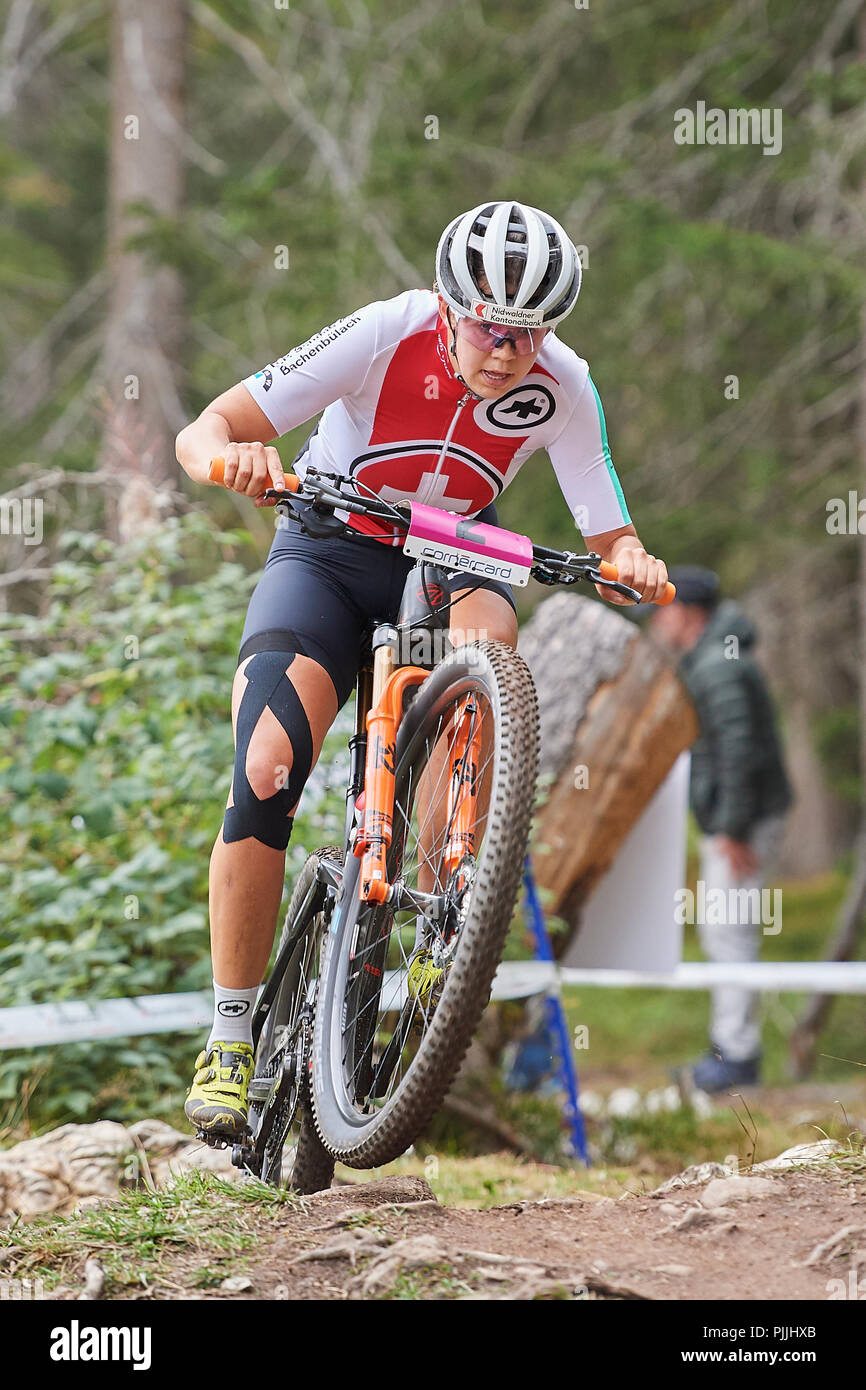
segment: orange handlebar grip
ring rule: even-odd
[[[599,573],[604,579],[616,581],[618,577],[618,570],[615,564],[605,561],[601,561],[598,567]],[[669,581],[666,586],[665,594],[659,599],[655,601],[658,606],[665,606],[671,603],[676,596],[676,589],[673,583]]]
[[[220,484],[224,484],[225,466],[225,460],[221,455],[211,460],[208,473],[208,481]],[[302,481],[298,475],[292,474],[284,474],[284,490],[294,493],[301,489]]]

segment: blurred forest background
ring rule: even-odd
[[[206,870],[230,775],[229,689],[245,603],[269,544],[272,517],[223,492],[190,487],[174,460],[174,435],[217,393],[356,306],[431,282],[434,247],[445,222],[482,198],[514,197],[551,210],[582,250],[585,287],[560,336],[589,360],[605,406],[614,457],[640,536],[656,555],[712,565],[758,623],[763,661],[780,706],[798,798],[787,845],[787,873],[819,885],[809,952],[824,953],[847,882],[856,894],[862,768],[866,759],[866,514],[842,535],[827,530],[830,499],[866,496],[866,16],[863,0],[573,0],[298,0],[251,5],[229,0],[11,0],[0,23],[0,284],[0,411],[4,520],[0,561],[0,961],[2,1004],[207,987]],[[0,1093],[12,1125],[30,1096],[35,1121],[159,1109],[144,1077],[186,1085],[191,1040],[158,1038],[8,1057]],[[676,144],[674,112],[697,105],[780,109],[783,149]],[[545,457],[532,459],[501,503],[500,520],[552,545],[575,544],[573,524]],[[291,852],[298,857],[338,829],[340,735],[335,733],[307,797]],[[14,534],[16,509],[43,502],[42,537]],[[288,465],[308,429],[280,441]]]

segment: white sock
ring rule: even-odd
[[[215,1002],[213,1026],[207,1043],[207,1050],[215,1041],[224,1042],[243,1042],[252,1043],[252,1021],[255,1003],[259,992],[258,986],[247,989],[228,989],[220,986],[214,978],[213,983]]]

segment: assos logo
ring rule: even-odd
[[[231,1017],[239,1017],[246,1013],[250,1007],[247,1001],[234,999],[232,1000],[223,1000],[218,1006],[218,1011],[222,1016]]]
[[[528,429],[536,427],[547,422],[556,410],[555,401],[550,389],[541,385],[522,385],[512,389],[486,407],[485,414],[490,424],[499,429],[520,431],[526,433]]]

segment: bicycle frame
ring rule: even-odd
[[[391,897],[392,887],[388,880],[387,852],[392,840],[395,776],[396,739],[406,692],[420,685],[430,674],[428,669],[413,665],[395,665],[394,648],[398,630],[385,624],[375,629],[373,641],[372,689],[366,709],[364,701],[371,684],[359,675],[356,712],[356,730],[352,742],[357,748],[362,724],[366,730],[363,814],[353,843],[353,853],[362,860],[358,895],[363,902],[384,903]],[[471,733],[462,715],[457,726],[448,773],[447,824],[451,832],[443,854],[443,869],[448,875],[467,853],[473,852],[477,790],[475,773],[479,762],[481,729],[476,707],[470,695],[466,703]],[[350,798],[353,813],[358,793]],[[347,827],[351,827],[352,813],[347,817]]]
[[[383,644],[376,649],[374,657],[374,701],[366,720],[368,733],[363,821],[359,826],[354,848],[354,854],[362,859],[359,894],[363,901],[381,903],[389,899],[391,886],[387,879],[386,856],[392,839],[395,771],[396,736],[402,709],[404,692],[425,681],[429,673],[426,669],[412,665],[393,668],[393,654],[390,646]]]

